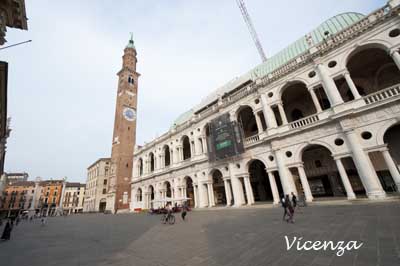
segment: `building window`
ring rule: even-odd
[[[53,201],[51,202],[55,203],[56,201],[56,197],[53,197]]]
[[[106,189],[104,187],[103,192],[103,194],[106,194]]]
[[[106,185],[107,185],[107,179],[104,179],[104,180],[103,184]]]

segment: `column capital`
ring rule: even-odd
[[[399,53],[398,49],[399,50],[398,46],[397,48],[394,48],[390,49],[389,53],[391,57],[392,56],[397,53],[398,55]]]

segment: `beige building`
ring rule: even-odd
[[[84,198],[83,211],[86,212],[102,212],[106,209],[107,199],[107,192],[109,183],[111,164],[111,158],[100,158],[95,162],[87,168],[87,177],[85,199]]]
[[[168,201],[179,203],[189,198],[189,204],[194,207],[234,206],[251,205],[260,202],[279,203],[280,196],[293,193],[309,202],[327,198],[345,198],[352,200],[357,198],[382,199],[399,192],[400,184],[399,162],[400,154],[400,0],[393,0],[367,15],[351,12],[339,14],[323,22],[313,30],[251,70],[219,88],[173,122],[169,131],[134,151],[134,159],[131,198],[131,209],[156,207]]]
[[[63,210],[65,214],[81,213],[83,212],[83,208],[85,193],[85,189],[86,185],[85,184],[77,183],[67,183],[66,186],[64,193]]]

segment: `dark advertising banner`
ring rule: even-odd
[[[209,159],[211,161],[219,160],[234,156],[243,152],[243,146],[241,130],[240,129],[236,122],[231,122],[229,118],[229,114],[224,114],[219,117],[211,121],[210,130],[210,135],[208,139],[208,143]]]

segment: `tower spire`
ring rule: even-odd
[[[130,35],[130,39],[126,47],[126,48],[130,48],[135,49],[133,37],[133,33],[131,31]]]

